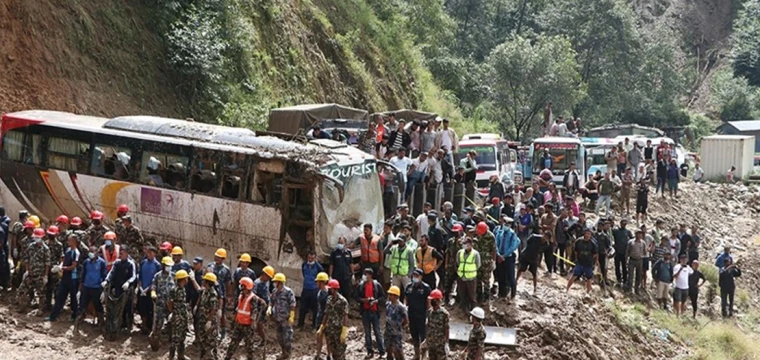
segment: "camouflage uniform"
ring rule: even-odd
[[[106,232],[111,231],[108,227],[102,224],[98,226],[92,225],[86,230],[88,244],[97,248],[103,245],[105,241],[103,237]]]
[[[23,264],[25,256],[24,254],[27,248],[30,243],[31,238],[23,232],[23,225],[18,233],[16,246],[18,250],[18,257],[14,259],[14,264],[15,268],[12,277],[12,286],[17,287],[21,284],[22,280],[25,270]],[[14,231],[16,231],[16,225],[14,225]]]
[[[51,309],[53,297],[56,292],[61,279],[60,274],[52,272],[53,266],[60,264],[64,253],[64,245],[56,239],[48,240],[46,244],[50,251],[50,268],[51,270],[48,274],[48,282],[45,288],[45,309]]]
[[[216,312],[219,306],[219,302],[218,295],[214,287],[210,287],[202,291],[197,307],[198,309],[197,315],[199,327],[195,329],[197,338],[199,339],[200,353],[200,359],[203,360],[211,359],[216,360],[218,355],[217,345],[218,346],[217,336],[218,328],[218,320],[216,316]],[[206,322],[211,321],[211,328],[206,330]],[[208,313],[215,314],[209,318]]]
[[[448,338],[446,333],[446,329],[448,326],[450,317],[448,311],[441,306],[436,310],[432,308],[428,309],[427,322],[427,334],[425,342],[430,360],[442,360],[446,359],[445,347],[448,343]]]
[[[112,230],[116,233],[117,237],[120,241],[120,242],[124,243],[123,238],[124,238],[125,230],[126,229],[123,223],[123,221],[122,217],[117,217],[114,221],[114,230]]]
[[[405,319],[408,319],[408,310],[406,306],[401,303],[394,304],[389,301],[386,304],[386,323],[384,335],[384,342],[388,353],[394,356],[398,353],[403,353],[403,337],[404,333],[403,328],[403,323]]]
[[[176,282],[174,278],[174,273],[170,272],[166,272],[162,270],[155,275],[153,279],[153,290],[155,290],[157,297],[155,301],[154,316],[154,326],[156,332],[154,336],[160,335],[168,314],[167,304],[171,290],[176,287]]]
[[[45,271],[51,261],[50,249],[44,243],[39,246],[33,243],[26,248],[24,253],[25,257],[22,261],[29,265],[29,271],[26,277],[22,283],[17,293],[17,300],[24,310],[31,301],[23,298],[33,290],[38,298],[41,307],[43,303],[45,289],[43,277],[47,276]]]
[[[254,349],[254,336],[255,324],[259,321],[259,317],[261,313],[260,309],[266,307],[266,302],[254,294],[254,296],[251,302],[251,325],[244,325],[237,322],[239,321],[233,321],[231,338],[230,341],[225,358],[227,359],[231,359],[238,347],[241,341],[244,341],[248,359],[253,359]],[[244,295],[242,293],[238,298],[236,305],[236,310],[239,303]]]
[[[121,233],[117,233],[117,235],[119,242],[128,248],[130,252],[131,256],[141,259],[145,255],[143,252],[143,246],[145,241],[139,228],[133,225],[129,227],[124,227]]]
[[[291,352],[292,344],[293,330],[289,320],[289,316],[291,309],[295,307],[296,303],[295,296],[291,289],[283,285],[283,289],[279,290],[275,289],[271,295],[272,315],[276,323],[276,329],[278,342],[282,350],[282,358],[289,358]]]
[[[486,336],[486,332],[481,323],[472,327],[469,337],[467,347],[466,360],[476,360],[477,349],[484,350],[484,343]]]
[[[326,303],[325,310],[325,315],[328,316],[328,320],[324,329],[323,329],[328,350],[334,360],[345,360],[346,345],[340,341],[340,337],[342,330],[344,316],[348,314],[349,311],[348,302],[342,295],[338,294],[337,297],[329,296]]]
[[[495,250],[495,238],[492,232],[488,231],[484,236],[479,236],[477,243],[473,244],[476,250],[480,253],[481,265],[477,272],[478,289],[477,287],[478,300],[482,302],[487,301],[489,294],[492,271],[493,260],[492,255]]]
[[[445,258],[448,263],[446,267],[445,274],[446,275],[445,284],[443,290],[447,300],[448,299],[453,289],[453,286],[456,281],[457,277],[457,266],[456,268],[457,259],[456,259],[458,251],[462,248],[459,241],[460,239],[455,236],[448,240],[445,254]]]
[[[188,330],[188,304],[186,298],[186,294],[185,287],[175,286],[169,292],[168,300],[173,303],[172,316],[170,323],[171,331],[171,335],[170,352],[173,353],[174,349],[178,349],[181,356],[184,352],[184,343]]]

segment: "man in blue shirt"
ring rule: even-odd
[[[91,302],[94,306],[98,319],[98,326],[104,326],[103,314],[104,314],[101,300],[102,290],[101,283],[105,280],[107,273],[105,260],[97,256],[97,248],[93,246],[89,248],[88,258],[83,264],[81,277],[82,281],[79,286],[81,299],[78,312],[80,315],[77,321],[76,326],[80,325],[86,316],[86,310]]]
[[[521,242],[511,227],[513,219],[506,215],[502,215],[500,220],[501,224],[495,229],[494,233],[496,240],[497,254],[495,276],[498,282],[498,296],[506,299],[508,287],[510,290],[510,299],[514,298],[516,294],[515,263],[517,250],[520,246]]]
[[[315,331],[319,326],[316,320],[318,305],[317,297],[318,289],[316,282],[316,277],[318,273],[324,271],[323,267],[315,261],[316,255],[312,250],[307,257],[307,261],[302,264],[302,273],[304,279],[300,302],[298,325],[299,330],[303,330],[305,322],[305,317],[308,312],[312,312],[312,327]]]
[[[152,328],[153,318],[153,302],[150,295],[150,288],[155,275],[162,270],[161,264],[156,259],[156,248],[150,245],[147,249],[146,256],[141,263],[139,273],[139,283],[137,308],[142,320],[141,331],[144,334],[149,334]]]
[[[0,287],[7,289],[10,285],[10,267],[8,262],[9,250],[10,252],[8,240],[10,231],[10,223],[11,219],[7,216],[4,207],[0,206]]]
[[[72,233],[67,238],[68,248],[64,253],[63,263],[53,267],[53,272],[62,271],[61,281],[58,286],[55,298],[55,305],[51,313],[46,319],[48,321],[55,321],[62,310],[68,294],[70,299],[72,308],[71,321],[76,320],[76,313],[78,308],[77,303],[77,294],[79,287],[79,282],[77,270],[80,253],[78,249],[78,236]]]
[[[726,259],[730,259],[733,263],[733,259],[730,254],[730,250],[731,250],[730,246],[725,246],[724,248],[724,252],[718,255],[716,259],[715,265],[719,270],[724,268]]]

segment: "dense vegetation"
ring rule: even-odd
[[[646,21],[627,0],[302,0],[291,1],[193,0],[172,0],[155,4],[157,29],[164,37],[176,87],[191,106],[192,116],[209,121],[252,127],[263,126],[268,108],[305,102],[339,102],[375,111],[411,107],[434,111],[464,121],[460,126],[496,128],[517,139],[535,136],[544,104],[552,100],[556,113],[581,117],[587,126],[615,122],[633,122],[650,125],[688,125],[709,130],[714,124],[685,110],[701,65],[685,39],[691,35],[668,26],[642,26]],[[760,92],[760,0],[746,0],[737,7],[730,65],[721,67],[711,83],[710,117],[726,120],[758,117]]]

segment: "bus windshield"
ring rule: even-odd
[[[496,150],[495,146],[487,145],[460,145],[457,153],[455,153],[455,166],[458,166],[462,159],[464,159],[469,151],[476,151],[476,159],[478,170],[491,171],[496,170]]]
[[[538,173],[545,168],[548,168],[553,171],[563,171],[568,169],[571,162],[575,162],[578,155],[578,144],[548,144],[536,143],[533,156],[533,172]]]

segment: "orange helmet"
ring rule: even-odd
[[[55,235],[54,236],[59,234],[59,228],[56,226],[52,225],[48,227],[47,234],[51,235]]]
[[[488,230],[488,226],[484,221],[483,223],[482,221],[478,223],[476,227],[476,234],[479,236],[485,235]]]
[[[129,208],[128,205],[124,204],[122,204],[117,207],[117,212],[129,212]]]
[[[340,284],[337,279],[332,279],[328,281],[327,286],[330,289],[340,289]]]
[[[82,225],[82,219],[79,217],[73,217],[71,220],[70,224],[75,226],[79,226]]]
[[[107,231],[103,236],[104,239],[107,240],[115,240],[117,236],[116,235],[113,231]]]
[[[245,289],[250,290],[252,289],[254,284],[252,279],[248,277],[244,277],[240,279],[239,284],[242,285]]]
[[[45,233],[45,231],[41,228],[35,228],[33,233],[33,237],[40,238],[44,237]]]
[[[25,228],[23,229],[35,229],[35,223],[29,220],[25,222],[23,227]]]
[[[90,213],[90,218],[93,220],[102,220],[104,217],[103,213],[99,211],[95,210]]]
[[[64,224],[68,224],[69,222],[69,218],[65,215],[61,215],[57,218],[56,222]]]

